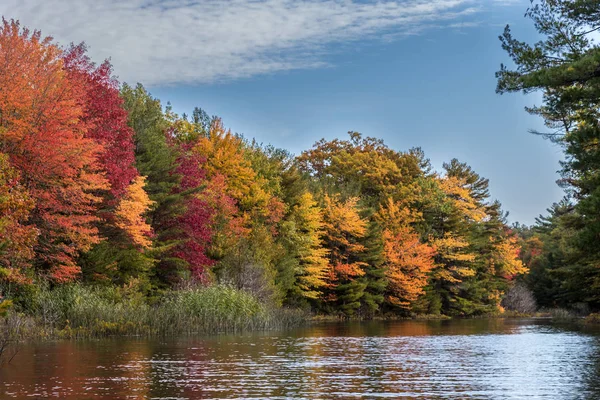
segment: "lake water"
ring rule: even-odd
[[[153,340],[124,338],[93,341],[64,341],[24,346],[10,364],[0,368],[0,398],[121,399],[197,399],[246,398],[269,399],[389,398],[556,399],[600,399],[600,331],[553,325],[546,320],[490,320],[416,321],[322,324],[287,332]]]

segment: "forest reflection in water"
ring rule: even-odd
[[[141,339],[121,338],[93,341],[64,341],[31,345],[22,348],[11,364],[0,368],[0,398],[66,398],[147,399],[252,398],[269,399],[298,398],[461,398],[600,398],[600,331],[553,324],[540,320],[482,319],[478,320],[370,322],[360,323],[323,323],[288,332],[167,339]]]

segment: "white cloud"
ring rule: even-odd
[[[241,78],[262,74],[302,68],[314,68],[328,65],[325,54],[329,45],[355,41],[364,38],[393,38],[420,33],[429,26],[466,23],[462,19],[479,11],[483,1],[469,0],[400,0],[378,1],[352,0],[55,0],[1,0],[0,13],[6,17],[18,19],[26,26],[42,30],[42,34],[54,36],[61,44],[84,41],[89,45],[92,57],[97,61],[110,57],[120,78],[126,81],[140,81],[150,85],[185,83],[202,83]],[[488,4],[501,4],[511,0],[493,0]]]

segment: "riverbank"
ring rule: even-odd
[[[152,301],[137,291],[125,288],[93,287],[76,284],[51,289],[40,289],[23,297],[9,308],[4,317],[0,316],[0,347],[16,342],[27,340],[96,338],[111,336],[170,336],[200,334],[231,333],[289,329],[312,323],[343,321],[350,319],[334,315],[312,314],[306,311],[279,307],[266,304],[251,294],[225,285],[190,288],[165,292],[158,300]],[[558,321],[576,321],[588,324],[600,324],[600,314],[591,314],[585,317],[564,309],[552,309],[529,313],[521,313],[512,311],[468,317],[451,317],[444,315],[400,315],[389,313],[367,317],[358,316],[349,320],[444,320],[470,318],[543,318]]]
[[[420,321],[486,319],[541,319],[550,320],[558,322],[575,322],[589,324],[600,324],[600,313],[593,313],[586,315],[562,308],[554,308],[552,309],[542,309],[532,313],[528,313],[513,311],[507,311],[477,315],[465,316],[449,316],[441,314],[414,314],[406,316],[388,313],[388,314],[377,315],[366,318],[362,316],[357,316],[350,318],[342,317],[334,315],[327,315],[321,314],[313,315],[310,319],[311,322],[330,322],[353,321],[363,321],[367,320],[380,321]]]
[[[5,317],[0,319],[0,335],[6,340],[15,341],[31,339],[82,338],[93,338],[111,336],[145,336],[190,334],[233,333],[245,331],[284,329],[301,325],[307,318],[307,314],[301,311],[268,305],[249,293],[224,285],[168,291],[152,303],[138,291],[108,287],[92,287],[80,285],[68,285],[51,290],[43,289],[27,296],[8,310]]]

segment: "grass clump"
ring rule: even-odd
[[[580,319],[580,315],[579,315],[574,311],[564,308],[552,308],[548,309],[542,309],[537,315],[541,317],[545,317],[550,318],[555,321],[562,322],[568,322]]]
[[[159,305],[156,309],[157,317],[153,319],[155,331],[167,334],[176,332],[189,333],[235,332],[253,330],[263,330],[283,328],[301,321],[294,316],[299,313],[293,311],[271,307],[261,302],[254,296],[247,292],[241,291],[229,286],[216,285],[211,287],[190,289],[170,293]]]

